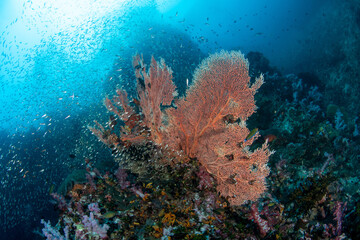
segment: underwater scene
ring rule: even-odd
[[[141,239],[249,239],[328,239],[360,239],[360,90],[360,1],[353,0],[101,0],[1,0],[0,8],[0,240]]]

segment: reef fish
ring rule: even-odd
[[[244,142],[245,142],[250,139],[258,132],[258,128],[255,128],[251,131],[250,132],[246,137],[244,140]]]
[[[104,218],[109,219],[115,216],[116,214],[116,212],[110,211],[108,212],[107,212],[104,214],[103,215]]]

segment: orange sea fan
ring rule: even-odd
[[[270,153],[267,148],[267,144],[253,152],[248,150],[254,139],[244,141],[249,132],[245,125],[247,118],[253,114],[256,108],[254,95],[263,82],[263,76],[259,76],[251,86],[248,71],[248,62],[240,52],[233,51],[229,52],[221,51],[220,53],[214,54],[203,61],[194,73],[194,83],[187,92],[186,97],[176,102],[177,109],[167,109],[169,124],[166,129],[168,137],[163,140],[174,149],[182,150],[191,157],[196,157],[200,162],[217,180],[217,188],[221,195],[228,197],[231,204],[239,205],[248,200],[255,200],[266,190],[265,179],[269,172],[266,164]],[[233,119],[241,119],[241,126],[237,123],[225,123],[229,117]]]
[[[175,100],[176,108],[167,108],[165,115],[161,110],[161,105],[171,105],[175,91],[175,86],[172,81],[172,70],[165,65],[163,59],[158,63],[152,57],[150,67],[147,72],[141,55],[137,55],[132,59],[138,84],[137,88],[139,100],[139,107],[143,116],[142,120],[136,122],[147,127],[150,131],[149,139],[158,144],[166,145],[173,150],[181,150],[189,157],[196,158],[217,181],[217,189],[223,197],[227,197],[232,205],[240,205],[247,200],[256,200],[266,190],[265,179],[269,173],[267,162],[271,153],[267,147],[267,142],[260,148],[250,152],[249,147],[258,136],[258,133],[250,139],[245,140],[249,133],[245,123],[248,118],[255,112],[256,107],[254,97],[257,90],[263,83],[262,75],[251,85],[248,73],[249,66],[247,61],[239,51],[222,51],[206,58],[195,71],[193,85],[187,90],[186,97]],[[90,129],[107,145],[108,138],[104,137],[105,130],[99,125],[99,129]],[[118,112],[109,99],[106,103],[108,109],[120,117],[122,113]],[[118,92],[119,97],[117,102],[123,102],[122,106],[128,105],[124,98],[126,93]],[[129,138],[131,142],[137,138]]]
[[[206,137],[223,128],[224,118],[230,116],[236,119],[239,118],[245,121],[254,111],[256,107],[254,99],[254,95],[263,82],[263,77],[258,78],[253,85],[250,86],[250,78],[248,74],[248,62],[240,52],[233,51],[231,52],[221,51],[220,53],[214,54],[204,60],[194,73],[194,83],[187,92],[186,97],[176,102],[177,108],[175,109],[171,108],[167,110],[169,118],[169,123],[168,131],[170,136],[169,140],[169,144],[176,148],[180,146],[183,151],[191,157],[195,156],[201,138]],[[177,135],[177,140],[172,137]]]

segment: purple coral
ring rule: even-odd
[[[127,180],[127,174],[125,169],[119,168],[118,169],[115,173],[115,175],[122,190],[123,188],[123,190],[130,186],[130,182],[128,181]]]
[[[42,219],[41,222],[43,225],[44,223],[44,229],[43,227],[42,232],[47,239],[48,240],[68,240],[69,238],[69,230],[67,226],[64,228],[64,232],[65,236],[64,236],[56,229],[51,226],[50,221],[47,222]]]
[[[199,169],[200,170],[196,173],[199,178],[199,183],[198,187],[200,190],[209,189],[213,187],[214,185],[214,180],[207,170],[202,166],[200,166]]]
[[[56,200],[58,204],[58,208],[63,211],[66,211],[68,208],[68,206],[66,202],[64,197],[63,196],[58,194],[59,193],[51,193],[50,195]]]
[[[82,217],[82,221],[84,228],[80,228],[76,230],[76,238],[79,239],[89,239],[89,235],[96,238],[97,236],[103,239],[107,238],[107,231],[110,227],[106,224],[100,225],[97,219],[94,218],[94,216],[93,212],[90,212],[90,216],[86,215]]]
[[[93,213],[98,214],[100,213],[100,209],[98,205],[98,203],[90,203],[88,206],[88,208],[90,212],[95,212]]]
[[[264,219],[260,216],[260,213],[255,203],[254,202],[251,206],[251,214],[250,219],[254,220],[254,221],[257,225],[260,231],[261,236],[264,237],[265,237],[267,233],[271,230],[271,228],[268,221]]]
[[[334,214],[334,220],[335,220],[337,224],[335,234],[337,235],[335,236],[340,236],[342,231],[342,225],[344,217],[344,211],[345,213],[347,203],[342,204],[342,202],[338,201],[336,204],[336,208]],[[337,237],[336,239],[338,239]]]

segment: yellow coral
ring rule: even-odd
[[[163,224],[167,223],[171,225],[173,225],[175,222],[176,218],[175,214],[170,213],[166,213],[163,218],[162,221]]]

